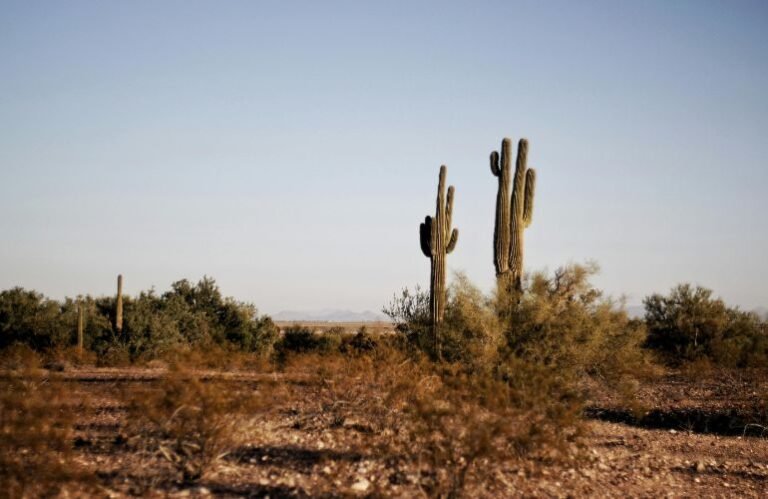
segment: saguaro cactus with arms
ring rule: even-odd
[[[445,184],[447,169],[443,164],[440,169],[435,218],[428,216],[420,226],[420,243],[423,254],[431,260],[430,303],[430,308],[433,339],[436,358],[440,358],[440,348],[439,325],[443,320],[447,295],[446,290],[446,255],[452,252],[457,243],[458,235],[458,229],[452,229],[452,216],[454,192],[454,186],[447,187],[447,196]]]
[[[514,286],[519,292],[522,287],[523,263],[523,231],[531,224],[536,177],[536,170],[527,168],[528,141],[524,138],[519,141],[515,171],[510,201],[511,153],[511,140],[506,138],[502,140],[501,155],[496,151],[492,152],[490,158],[491,171],[499,180],[496,208],[494,239],[494,261],[498,282],[506,287]]]

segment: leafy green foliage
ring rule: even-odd
[[[123,297],[124,315],[123,332],[118,335],[114,329],[115,297],[94,298],[87,296],[58,302],[33,291],[16,288],[0,293],[0,347],[21,342],[40,352],[66,348],[75,342],[78,302],[85,310],[84,336],[86,349],[96,352],[100,359],[148,360],[178,349],[215,345],[244,352],[263,352],[269,349],[277,337],[278,329],[268,316],[260,316],[253,305],[224,297],[213,279],[205,277],[196,284],[183,280],[173,283],[170,291],[158,296],[154,290],[140,292],[137,297]]]
[[[298,324],[294,324],[284,330],[281,339],[275,343],[274,348],[278,362],[284,363],[289,355],[294,354],[318,353],[322,354],[337,353],[342,341],[341,332],[337,331],[329,331],[321,334],[317,334],[307,327]]]
[[[646,312],[645,317],[648,329],[647,345],[663,353],[671,363],[701,359],[705,359],[726,367],[756,367],[768,365],[768,337],[756,314],[729,307],[719,298],[714,298],[712,290],[688,284],[680,284],[673,288],[668,296],[653,294],[644,300]]]
[[[45,298],[42,294],[17,287],[0,292],[0,349],[15,343],[27,344],[34,349],[45,349],[64,342],[68,340],[74,328],[69,328],[67,322],[61,320],[62,310],[60,305],[56,301]]]
[[[596,375],[607,377],[621,376],[642,369],[646,362],[641,346],[645,339],[645,330],[640,322],[630,320],[620,304],[602,296],[602,292],[590,284],[590,277],[598,271],[597,265],[571,265],[558,269],[550,276],[542,272],[529,275],[522,281],[522,292],[512,287],[500,286],[493,297],[487,297],[462,274],[458,274],[450,287],[444,322],[440,326],[443,358],[450,362],[461,362],[475,369],[490,368],[503,369],[503,364],[521,359],[560,373]],[[414,293],[406,289],[382,310],[395,322],[397,332],[403,334],[411,348],[428,353],[431,346],[428,301],[428,295],[417,288]]]

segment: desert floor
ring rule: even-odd
[[[295,403],[264,414],[253,427],[244,428],[240,446],[218,461],[200,482],[182,486],[169,463],[160,453],[139,453],[126,437],[128,412],[121,399],[127,391],[160,383],[165,369],[126,368],[122,369],[73,368],[57,375],[78,410],[75,439],[75,460],[96,476],[96,494],[107,497],[142,496],[198,497],[213,495],[223,497],[274,497],[423,496],[416,468],[376,453],[376,435],[361,416],[332,421],[312,404],[313,389],[298,377],[285,374],[198,372],[204,379],[217,379],[256,390],[265,382],[284,384]],[[640,421],[632,419],[629,410],[607,394],[590,401],[586,431],[576,451],[578,458],[567,460],[531,456],[478,464],[492,468],[492,479],[480,484],[470,478],[465,493],[471,497],[764,497],[768,494],[768,428],[747,425],[751,418],[765,417],[765,399],[755,391],[755,385],[736,378],[718,378],[705,382],[692,382],[690,378],[672,373],[638,390],[647,415]],[[79,496],[77,486],[70,486],[69,495]]]

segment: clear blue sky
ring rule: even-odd
[[[418,223],[433,210],[438,168],[443,162],[456,189],[455,224],[462,232],[448,269],[463,270],[485,290],[493,284],[492,237],[496,183],[486,159],[504,136],[530,139],[530,164],[539,170],[534,222],[526,234],[528,268],[542,269],[593,258],[603,266],[597,284],[613,295],[627,294],[630,304],[684,280],[705,285],[730,302],[749,308],[768,304],[768,5],[765,1],[513,2],[72,1],[0,2],[0,289],[20,285],[54,296],[113,293],[115,276],[122,271],[129,294],[154,285],[160,291],[179,278],[215,277],[226,294],[253,302],[262,310],[341,308],[378,310],[402,285],[428,284],[429,263],[419,250]]]

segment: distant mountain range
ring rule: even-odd
[[[388,317],[382,314],[371,311],[356,312],[348,310],[334,309],[327,309],[316,311],[282,311],[271,316],[274,321],[297,321],[320,322],[370,322],[389,321]]]

